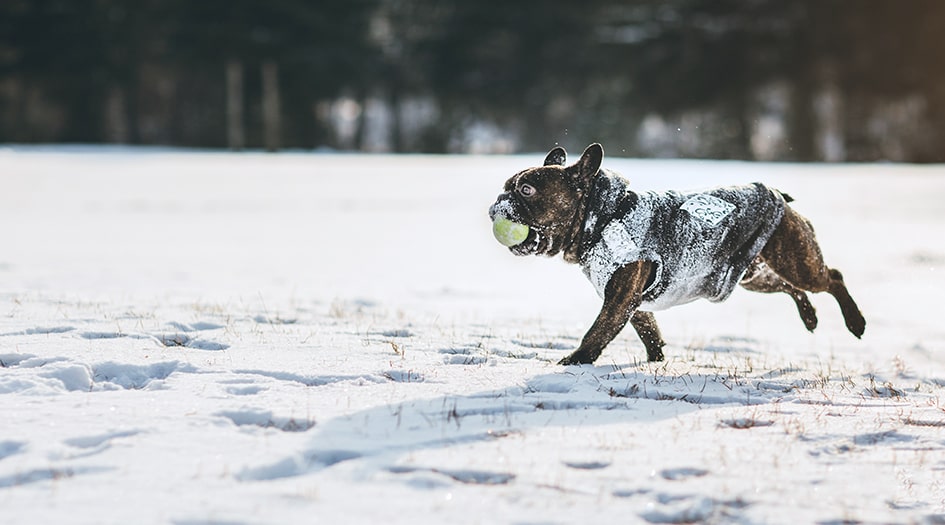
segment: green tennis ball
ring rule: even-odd
[[[493,223],[493,233],[498,242],[507,247],[518,245],[525,241],[529,233],[529,228],[527,225],[516,223],[502,216],[497,216]]]

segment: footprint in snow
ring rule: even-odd
[[[488,357],[457,354],[458,355],[451,355],[444,357],[444,364],[463,365],[479,365],[487,363],[489,361]]]
[[[195,338],[185,333],[166,333],[164,334],[156,334],[153,336],[155,340],[165,347],[183,347],[201,350],[214,351],[227,350],[230,346],[226,344]]]
[[[112,446],[114,440],[134,436],[142,432],[138,430],[132,430],[128,431],[120,431],[88,436],[82,436],[66,439],[62,443],[73,449],[69,451],[57,452],[49,455],[49,459],[53,461],[60,460],[72,460],[90,457],[109,450]]]
[[[220,329],[225,328],[224,326],[219,324],[208,322],[185,323],[177,322],[169,322],[167,325],[178,330],[186,332],[203,331]]]
[[[296,324],[298,320],[294,318],[282,318],[278,316],[273,317],[264,315],[256,315],[253,319],[256,323],[260,324],[279,325],[283,325]]]
[[[102,340],[126,338],[135,339],[151,339],[152,336],[134,333],[126,333],[114,331],[113,332],[105,331],[88,331],[86,332],[82,332],[77,335],[82,338],[88,340]]]
[[[649,523],[658,523],[681,524],[722,521],[727,522],[737,522],[736,512],[748,506],[749,503],[739,500],[724,501],[702,496],[701,497],[657,495],[659,505],[639,515]]]
[[[232,386],[227,388],[226,390],[229,394],[242,396],[259,394],[269,389],[259,386],[253,385],[247,386]]]
[[[469,348],[464,348],[461,347],[457,348],[444,348],[437,351],[441,354],[454,355],[469,355],[473,353],[473,350]]]
[[[235,425],[239,427],[246,427],[273,428],[285,432],[304,432],[312,428],[316,425],[315,421],[310,419],[299,419],[288,417],[276,416],[271,411],[263,410],[255,410],[250,409],[238,411],[226,411],[216,414],[229,420]]]
[[[92,379],[96,385],[106,390],[124,389],[133,390],[160,387],[160,382],[165,380],[175,373],[198,373],[197,369],[189,364],[173,361],[145,365],[134,365],[122,363],[108,362],[98,364],[93,367]]]
[[[665,469],[660,472],[660,476],[667,480],[674,481],[680,481],[693,478],[706,476],[710,472],[704,469],[689,467],[681,467],[683,468]]]
[[[577,461],[571,462],[565,461],[564,465],[570,468],[581,470],[598,470],[606,468],[610,466],[610,462],[603,462],[593,461],[581,462]]]
[[[9,475],[0,477],[0,488],[14,487],[46,481],[54,481],[71,478],[79,475],[101,473],[116,470],[112,467],[93,467],[44,468],[40,468],[24,472],[19,472]]]
[[[12,336],[35,335],[42,335],[59,334],[69,332],[75,330],[75,328],[71,326],[56,326],[52,327],[39,327],[31,328],[19,331],[3,333],[0,336]]]
[[[387,469],[394,474],[408,474],[420,472],[428,472],[443,475],[463,484],[486,485],[502,485],[507,484],[514,480],[516,476],[510,473],[473,470],[448,470],[433,468],[427,468],[404,466],[394,466]]]
[[[296,383],[308,387],[315,387],[328,385],[341,382],[351,382],[359,385],[382,383],[386,381],[376,376],[364,375],[337,375],[311,376],[296,374],[289,372],[258,370],[235,370],[234,373],[263,377],[278,381],[289,383]],[[226,381],[227,384],[232,384],[239,380],[234,379]],[[254,380],[248,378],[241,381],[248,382],[254,382]]]
[[[391,381],[407,383],[417,383],[422,382],[426,379],[421,373],[410,370],[391,370],[383,373],[384,377]]]
[[[540,342],[533,342],[518,340],[512,340],[511,342],[516,345],[527,348],[538,349],[561,350],[568,350],[574,348],[571,344],[548,341]]]
[[[0,368],[6,368],[15,367],[26,361],[36,357],[34,354],[29,354],[7,353],[9,354],[0,354]]]
[[[414,333],[406,329],[394,329],[374,333],[378,335],[385,337],[398,338],[406,338],[413,337]]]
[[[190,334],[199,331],[223,328],[223,326],[210,323],[197,323],[190,325],[176,322],[172,322],[167,325],[174,329],[174,332],[160,332],[152,334],[128,333],[113,331],[88,331],[77,334],[82,338],[88,340],[105,340],[125,338],[134,339],[151,339],[166,347],[184,347],[202,350],[215,351],[228,349],[230,345],[197,338]]]
[[[26,444],[25,442],[9,441],[0,441],[0,460],[18,453],[23,450]]]
[[[853,438],[854,445],[867,446],[877,445],[883,443],[905,443],[917,440],[916,436],[901,433],[896,430],[874,433],[867,433],[858,435]]]
[[[266,481],[281,479],[297,476],[304,473],[316,471],[331,467],[337,464],[361,458],[362,454],[356,451],[343,450],[324,450],[306,454],[289,456],[271,464],[255,467],[247,468],[236,475],[236,479],[243,482]]]
[[[119,431],[95,435],[70,438],[63,441],[68,446],[85,449],[97,447],[109,443],[114,439],[134,436],[142,432],[138,430],[130,430],[128,431]]]
[[[748,429],[756,427],[763,427],[772,426],[775,422],[772,420],[761,420],[750,417],[742,417],[740,418],[734,418],[722,420],[720,426],[736,429]]]

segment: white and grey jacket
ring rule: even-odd
[[[644,292],[640,309],[646,311],[660,310],[703,298],[715,302],[723,301],[729,296],[751,262],[763,248],[783,217],[785,200],[781,193],[760,183],[684,193],[675,191],[635,193],[628,189],[626,181],[615,174],[604,169],[596,181],[583,234],[584,248],[580,262],[584,272],[602,298],[611,277],[619,267],[631,262],[643,260],[655,263],[655,272]]]

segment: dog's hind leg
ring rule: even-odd
[[[766,265],[759,257],[754,260],[740,283],[742,287],[748,290],[761,293],[787,293],[794,301],[799,314],[807,330],[813,332],[817,326],[818,322],[815,309],[804,291],[793,286],[788,283]]]
[[[651,362],[664,361],[664,356],[662,349],[665,344],[662,338],[657,324],[655,318],[651,312],[642,311],[636,310],[630,319],[631,324],[644,344],[647,351],[647,359]]]
[[[830,279],[830,284],[827,292],[834,296],[840,306],[843,317],[848,330],[858,338],[862,336],[865,330],[865,319],[854,301],[850,295],[843,280],[842,274],[837,269],[829,269]]]
[[[826,266],[812,226],[807,220],[787,205],[783,219],[761,252],[760,258],[767,267],[790,286],[811,292],[828,292],[836,299],[840,307],[846,326],[850,332],[858,338],[862,336],[865,330],[865,319],[847,289],[840,272]]]

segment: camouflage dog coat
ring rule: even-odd
[[[602,298],[611,277],[620,266],[636,261],[649,261],[655,263],[655,270],[644,291],[640,309],[646,311],[660,310],[704,298],[714,302],[725,300],[776,229],[784,214],[785,199],[779,192],[760,183],[694,192],[669,191],[636,193],[628,189],[626,181],[608,170],[602,170],[594,186],[590,208],[584,226],[584,250],[580,261],[584,272]]]

